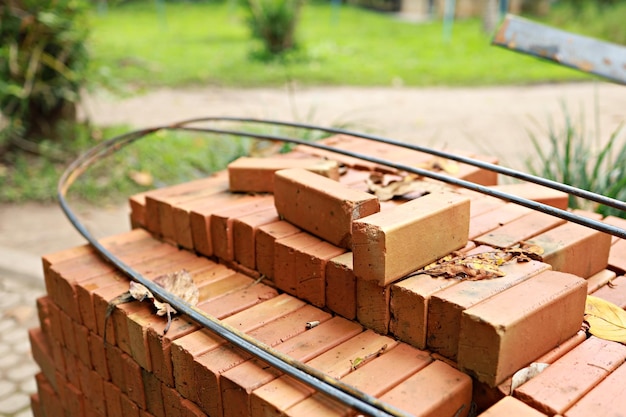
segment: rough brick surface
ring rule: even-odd
[[[395,208],[357,220],[353,224],[353,253],[354,271],[357,278],[376,282],[383,287],[451,252],[464,246],[467,242],[467,233],[469,225],[469,209],[470,203],[468,198],[454,193],[435,193],[424,196]]]
[[[626,387],[623,382],[626,377],[626,365],[622,364],[618,369],[613,372],[597,385],[579,401],[575,404],[565,413],[565,417],[607,416],[612,415],[617,416],[621,414],[626,407]]]
[[[272,281],[274,278],[274,245],[276,240],[290,236],[302,231],[286,221],[279,221],[277,222],[265,225],[259,227],[255,236],[255,261],[258,272],[264,275]]]
[[[495,247],[504,248],[512,246],[522,241],[525,241],[548,230],[565,223],[565,220],[540,212],[532,212],[481,236],[474,238],[474,241],[480,244],[489,245]]]
[[[581,325],[586,297],[586,281],[570,274],[547,271],[539,275],[523,282],[463,312],[458,347],[458,363],[460,368],[474,375],[481,381],[493,386],[498,384],[519,369],[575,334]],[[550,323],[550,327],[545,327],[545,323]]]
[[[570,273],[587,278],[607,267],[612,236],[574,223],[567,223],[528,240],[528,243],[538,245],[544,249],[543,260],[553,266],[553,270]]]
[[[296,158],[274,157],[261,158],[241,157],[228,165],[229,186],[231,191],[238,192],[274,192],[274,173],[280,170],[298,168],[305,169],[327,177],[335,181],[339,180],[339,170],[338,163],[335,161],[316,158]]]
[[[479,415],[479,417],[508,417],[512,416],[527,417],[543,417],[546,415],[529,406],[523,402],[513,397],[507,396],[499,401],[487,410]]]
[[[352,252],[348,252],[329,260],[326,265],[326,306],[332,311],[348,319],[354,319],[356,316],[356,280],[353,269]]]
[[[491,187],[492,189],[510,194],[523,198],[541,203],[564,210],[567,210],[568,206],[568,194],[564,192],[556,190],[536,184],[527,182],[529,183],[518,183],[514,184],[498,185]]]
[[[543,412],[550,415],[563,413],[626,360],[626,346],[617,343],[592,337],[576,347],[552,364],[541,373],[515,390],[515,397]]]
[[[456,359],[463,311],[507,290],[524,281],[531,279],[541,272],[550,269],[549,265],[535,261],[525,263],[509,263],[499,267],[506,275],[497,279],[473,281],[465,281],[443,289],[431,295],[428,306],[427,327],[427,346],[434,351],[450,359]]]
[[[293,224],[335,245],[349,249],[352,245],[351,230],[353,221],[380,211],[379,200],[373,195],[352,189],[338,182],[301,169],[291,169],[277,172],[275,176],[275,187],[274,194],[276,207],[280,215]]]

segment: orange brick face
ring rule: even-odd
[[[274,173],[279,170],[285,169],[300,168],[308,170],[327,177],[336,181],[339,179],[339,170],[337,162],[318,158],[292,158],[278,157],[258,158],[242,157],[233,162],[228,165],[228,171],[230,190],[237,192],[274,192]]]
[[[376,282],[383,287],[453,251],[466,245],[469,222],[469,198],[452,193],[443,193],[439,194],[430,194],[389,210],[353,222],[353,239],[354,271],[357,278]]]
[[[586,296],[586,283],[583,279],[569,274],[547,271],[531,279],[525,281],[463,312],[458,347],[458,363],[460,368],[474,375],[481,381],[493,386],[498,384],[519,369],[575,334],[581,325]],[[544,327],[546,322],[551,324],[549,328]]]
[[[338,182],[304,170],[294,169],[276,172],[274,194],[276,207],[280,215],[293,224],[337,246],[349,249],[352,243],[351,230],[353,220],[378,212],[381,208],[378,199],[370,194],[352,189]]]

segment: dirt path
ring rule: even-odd
[[[605,139],[626,119],[626,87],[607,83],[561,84],[515,87],[465,88],[364,88],[342,87],[302,88],[296,86],[290,95],[287,88],[264,89],[225,89],[212,87],[181,90],[160,89],[141,96],[120,100],[104,96],[89,97],[83,113],[98,125],[125,124],[138,128],[158,125],[201,116],[237,116],[307,122],[328,126],[342,126],[355,130],[379,134],[387,137],[439,148],[456,149],[499,156],[502,164],[521,169],[525,168],[524,161],[533,154],[527,129],[545,129],[551,117],[557,126],[564,122],[562,106],[566,105],[575,121],[582,114],[587,131],[594,131],[595,101],[597,96],[601,137]]]

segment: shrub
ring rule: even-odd
[[[253,36],[263,42],[265,52],[271,55],[278,55],[295,47],[296,43],[295,35],[300,12],[304,0],[246,0],[245,3],[248,13],[248,24]]]
[[[65,121],[75,122],[76,114],[75,110],[80,91],[86,80],[88,56],[85,45],[87,34],[85,0],[4,0],[0,6],[0,111],[6,120],[0,140],[0,147],[8,147],[17,138],[41,139],[54,137],[60,122]]]
[[[626,201],[626,140],[619,146],[619,138],[623,139],[621,129],[617,129],[604,144],[594,144],[582,126],[574,124],[566,110],[565,112],[565,124],[562,130],[558,130],[550,123],[547,134],[549,146],[545,147],[535,134],[529,134],[537,155],[526,164],[532,174],[546,178],[622,201]],[[569,207],[573,209],[579,208],[595,211],[605,216],[611,215],[626,218],[626,212],[613,208],[599,205],[570,195],[569,202]],[[531,163],[535,161],[539,164]]]

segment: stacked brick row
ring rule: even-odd
[[[572,411],[600,381],[618,371],[625,359],[615,358],[614,366],[590,381],[565,408],[550,408],[525,384],[509,396],[511,374],[529,363],[542,359],[557,366],[578,344],[606,350],[606,345],[590,344],[579,331],[587,291],[622,305],[626,304],[616,287],[625,277],[624,241],[537,212],[476,193],[422,181],[429,195],[382,202],[364,190],[371,170],[393,177],[393,170],[356,159],[333,155],[301,146],[295,152],[270,160],[242,159],[212,177],[131,197],[131,223],[157,237],[163,244],[139,230],[106,242],[139,271],[150,277],[183,268],[189,269],[201,292],[200,307],[286,353],[416,415],[468,415],[471,399],[483,410],[508,395],[485,413],[497,415],[526,407],[550,415]],[[42,369],[34,409],[73,408],[87,415],[115,415],[118,401],[130,415],[348,415],[349,410],[270,368],[185,319],[177,319],[165,337],[162,333],[164,323],[145,304],[133,303],[115,307],[107,326],[106,345],[104,319],[107,302],[127,289],[129,283],[104,267],[87,248],[78,248],[44,258],[49,295],[40,301],[42,329],[32,331],[33,349]],[[504,265],[505,277],[482,281],[458,281],[425,275],[405,276],[456,249],[473,254],[513,246],[523,240],[544,247],[544,260]],[[453,175],[564,209],[567,195],[528,185],[497,186],[494,173],[459,165]],[[404,163],[435,166],[437,162],[419,153],[338,135],[325,143]],[[94,411],[90,401],[78,401],[71,393],[91,395],[91,384],[72,367],[91,374],[105,396]],[[62,330],[71,328],[83,336],[83,346]],[[90,281],[93,274],[112,280],[101,286]],[[364,358],[375,358],[356,370],[351,364]],[[320,325],[308,331],[303,323],[320,321]],[[624,227],[620,219],[608,217],[604,221]],[[558,386],[557,376],[545,383]],[[94,356],[105,358],[97,366]]]

